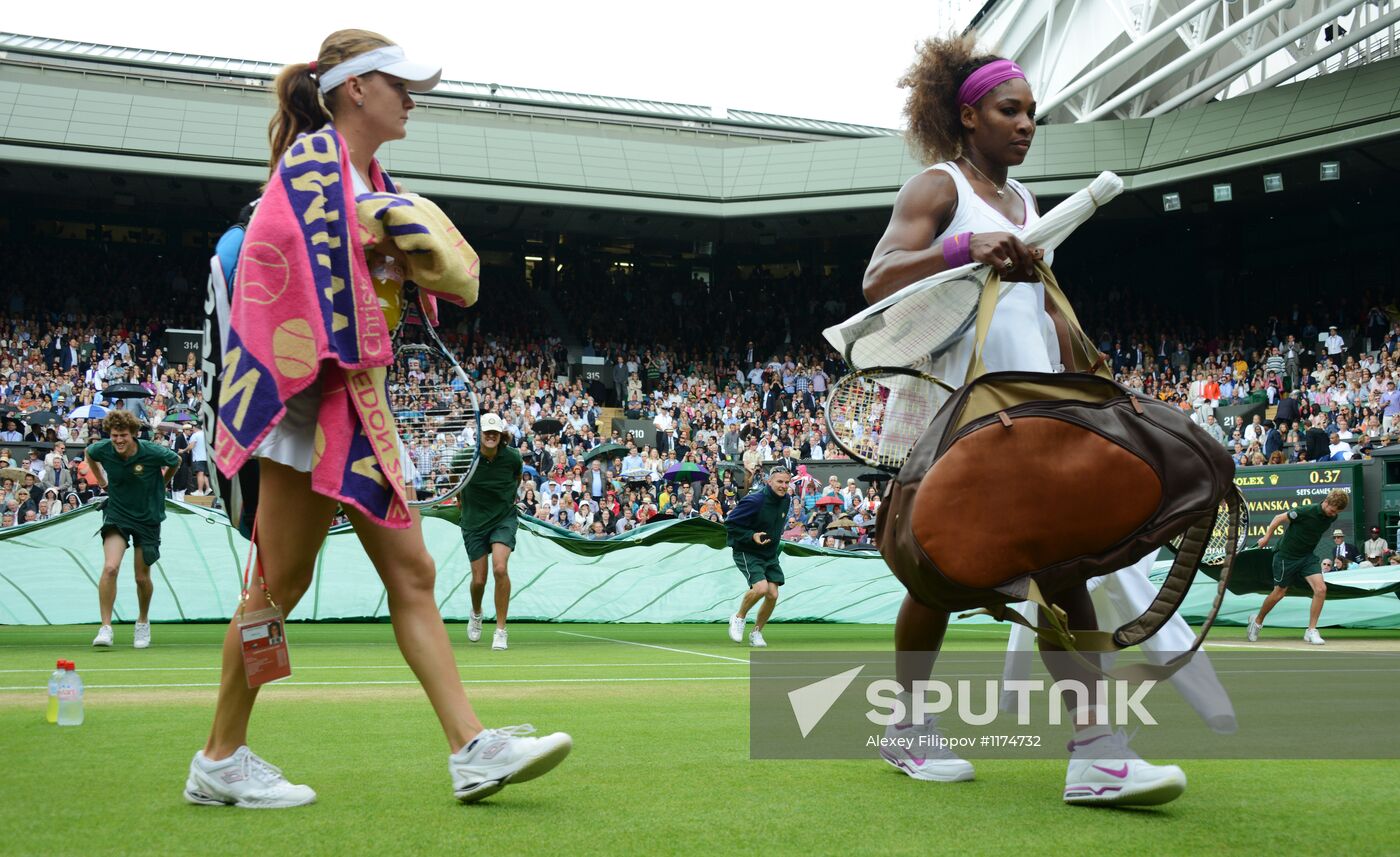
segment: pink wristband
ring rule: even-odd
[[[943,255],[949,269],[956,268],[969,264],[973,261],[971,254],[971,244],[972,232],[964,232],[945,238],[942,243]]]

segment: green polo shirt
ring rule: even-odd
[[[1278,550],[1284,557],[1297,558],[1312,556],[1324,534],[1334,528],[1337,516],[1329,516],[1324,513],[1320,504],[1301,506],[1288,512],[1289,523],[1279,544]]]
[[[110,440],[101,440],[86,448],[86,458],[101,465],[106,475],[108,496],[104,509],[104,525],[114,525],[137,531],[154,530],[165,517],[164,493],[165,481],[162,467],[179,467],[180,457],[166,446],[138,439],[136,452],[127,459],[120,456]]]
[[[462,511],[459,524],[464,531],[481,531],[490,530],[517,512],[516,501],[523,464],[522,455],[514,448],[502,444],[493,459],[482,456],[472,477],[459,494]]]

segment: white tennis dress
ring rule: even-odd
[[[1020,371],[1051,372],[1060,368],[1059,344],[1053,323],[1044,308],[1044,287],[1039,282],[1003,283],[984,349],[983,359],[988,371]],[[954,235],[962,233],[1008,232],[1017,236],[1040,219],[1031,194],[1017,181],[1008,179],[1006,188],[1018,194],[1024,203],[1025,219],[1021,224],[1014,223],[977,195],[959,168],[954,163],[944,162],[927,168],[945,173],[953,178],[958,194],[958,203],[951,222],[934,240],[935,245]],[[933,363],[933,373],[957,387],[961,385],[972,356],[976,330],[969,330],[960,341]],[[1045,255],[1045,264],[1053,264],[1052,250]]]

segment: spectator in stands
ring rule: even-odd
[[[1336,325],[1330,325],[1328,331],[1328,335],[1324,344],[1328,358],[1335,362],[1340,362],[1342,356],[1346,349],[1344,339],[1338,333],[1338,329]]]
[[[1370,532],[1370,538],[1364,542],[1362,552],[1367,560],[1374,565],[1380,565],[1390,553],[1389,545],[1378,527],[1371,527]]]

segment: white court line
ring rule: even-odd
[[[582,662],[547,664],[517,663],[457,663],[458,669],[527,668],[565,668],[596,667],[603,668],[675,666],[707,667],[724,666],[729,664],[717,664],[706,661],[698,662],[682,662],[591,663]],[[101,667],[83,668],[82,674],[102,672],[153,672],[176,671],[221,671],[221,666],[192,666],[188,667]],[[366,670],[409,669],[408,664],[367,666],[347,665],[300,666],[298,670]],[[47,668],[29,669],[0,669],[0,674],[47,674],[53,671]]]
[[[463,680],[463,684],[559,684],[582,683],[651,682],[748,681],[748,676],[709,676],[705,677],[637,677],[581,678],[503,679]],[[360,681],[273,682],[266,687],[337,686],[420,685],[417,680],[372,680]],[[219,683],[138,683],[131,684],[86,685],[84,690],[107,689],[197,688],[218,688]],[[0,691],[20,691],[33,692],[36,688],[43,689],[40,685],[22,686],[0,686]]]
[[[1203,645],[1213,648],[1243,648],[1299,652],[1318,651],[1323,647],[1310,646],[1306,649],[1302,646],[1286,646],[1244,642],[1238,643],[1212,642]],[[1345,652],[1349,654],[1356,654],[1360,652]]]
[[[643,647],[684,654],[714,658],[729,661],[747,664],[747,659],[738,658],[695,651],[637,642],[603,637],[564,631],[556,631],[556,633],[571,636],[609,642]]]

